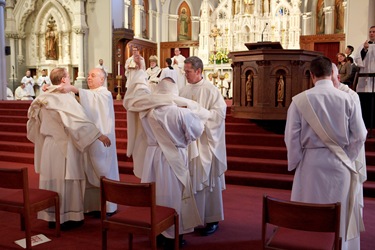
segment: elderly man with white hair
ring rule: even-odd
[[[195,227],[202,224],[195,202],[194,195],[192,191],[188,163],[187,146],[202,134],[205,123],[209,116],[209,111],[200,107],[197,103],[178,96],[178,87],[174,80],[169,77],[161,79],[152,94],[145,80],[144,71],[138,70],[134,75],[124,98],[124,106],[127,110],[128,128],[128,156],[133,155],[134,173],[143,183],[156,182],[156,204],[174,208],[180,216],[180,243],[183,234],[192,232]],[[162,233],[165,238],[167,247],[173,245],[174,232],[172,227]]]

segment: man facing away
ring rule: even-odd
[[[209,235],[215,232],[218,227],[218,222],[224,219],[222,192],[225,188],[225,182],[224,173],[227,169],[225,134],[225,119],[227,106],[219,91],[213,84],[208,81],[203,79],[202,73],[203,69],[203,63],[200,58],[193,56],[186,59],[184,67],[186,78],[188,83],[180,92],[180,96],[196,101],[204,108],[208,109],[211,114],[205,125],[205,130],[202,135],[198,140],[196,144],[192,143],[189,148],[191,157],[189,164],[190,169],[193,180],[193,187],[197,204],[202,220],[207,225],[203,231],[203,235]]]
[[[371,26],[369,30],[369,39],[362,44],[358,47],[357,53],[354,58],[354,61],[357,65],[359,67],[360,73],[375,73],[375,26]],[[357,92],[370,92],[375,91],[373,84],[373,77],[358,77],[358,83],[356,89]]]
[[[174,208],[178,212],[180,221],[180,240],[182,240],[182,235],[193,231],[195,227],[202,224],[195,202],[191,182],[188,165],[188,156],[186,148],[193,141],[202,134],[205,122],[210,114],[207,110],[200,108],[198,104],[192,101],[178,96],[177,85],[171,77],[162,78],[151,95],[142,70],[137,70],[129,85],[124,100],[124,106],[127,110],[128,134],[139,135],[133,138],[129,135],[127,153],[132,155],[134,160],[134,174],[140,178],[142,182],[156,182],[156,204]],[[175,236],[172,227],[162,233],[164,237],[172,240]],[[166,249],[171,248],[173,241],[167,239]],[[135,126],[136,122],[142,126]],[[183,108],[178,106],[187,106]]]
[[[97,140],[100,140],[104,146],[109,147],[111,143],[108,137],[102,134],[98,128],[89,120],[80,104],[76,100],[73,94],[69,93],[61,93],[59,89],[70,84],[70,78],[66,68],[56,68],[51,71],[50,77],[53,85],[40,95],[32,102],[28,111],[27,134],[28,139],[35,144],[35,152],[34,161],[36,173],[39,173],[39,187],[41,188],[58,192],[60,197],[60,218],[63,230],[82,225],[84,217],[84,198],[86,177],[82,166],[83,158],[83,152],[93,143]],[[38,218],[51,222],[49,225],[53,228],[54,218],[54,210],[48,209],[38,213]]]
[[[173,68],[176,70],[178,78],[178,89],[181,90],[186,84],[186,79],[184,73],[184,62],[186,58],[182,55],[181,56],[181,52],[179,48],[175,48],[174,51],[174,56],[172,59],[173,64]]]
[[[93,122],[100,131],[100,132],[108,137],[112,143],[110,147],[105,147],[97,141],[90,145],[85,156],[85,170],[88,180],[85,196],[85,212],[100,211],[100,177],[105,176],[110,179],[115,180],[119,180],[119,175],[117,155],[115,129],[115,118],[113,100],[112,94],[104,85],[106,77],[105,71],[99,68],[95,68],[90,71],[87,79],[89,90],[85,89],[78,89],[71,85],[64,88],[64,92],[73,92],[79,96],[79,100],[89,120]],[[117,209],[117,204],[107,202],[107,213],[114,213]]]
[[[323,204],[341,202],[340,236],[342,237],[342,249],[360,249],[358,235],[353,235],[352,232],[359,230],[360,225],[353,223],[354,217],[349,205],[356,201],[358,192],[353,184],[358,178],[358,171],[355,166],[354,161],[358,156],[365,142],[367,133],[359,107],[350,95],[334,87],[332,80],[332,63],[327,57],[317,57],[311,61],[310,72],[314,87],[295,96],[288,110],[285,132],[285,141],[288,152],[288,171],[295,170],[291,197],[292,201]]]
[[[95,67],[101,69],[105,72],[105,80],[103,86],[107,88],[108,88],[107,78],[108,76],[108,70],[104,65],[103,59],[99,59],[99,64]]]
[[[31,97],[35,97],[34,87],[35,83],[35,82],[31,74],[30,70],[28,70],[27,69],[26,74],[21,80],[21,82],[25,84],[26,91],[30,94]]]

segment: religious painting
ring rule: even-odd
[[[178,11],[178,18],[177,27],[178,39],[179,41],[184,40],[191,40],[191,12],[189,7],[185,1],[180,5],[180,7]]]
[[[148,0],[144,0],[143,3],[144,9],[141,13],[142,17],[142,36],[144,39],[148,39],[149,37],[149,11],[148,13],[149,5]]]
[[[325,21],[324,4],[324,0],[318,0],[317,4],[316,13],[316,34],[324,34],[325,30]]]
[[[335,33],[343,33],[344,31],[344,17],[345,13],[343,4],[343,0],[335,0]]]

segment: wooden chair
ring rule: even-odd
[[[55,192],[47,190],[29,188],[28,179],[28,173],[27,168],[15,169],[0,168],[0,210],[3,211],[20,213],[21,229],[25,230],[26,240],[26,249],[31,249],[31,215],[35,214],[40,211],[53,206],[55,207],[56,232],[56,236],[60,237],[59,195]]]
[[[150,237],[152,249],[156,250],[157,246],[156,237],[171,226],[175,225],[175,249],[179,249],[179,217],[175,209],[156,205],[155,190],[155,183],[127,183],[116,181],[101,177],[101,213],[102,235],[102,250],[107,249],[107,231],[110,229],[119,229],[123,230],[129,234],[129,249],[132,249],[133,238],[133,234],[145,234]],[[126,206],[110,217],[106,217],[106,201],[108,201]]]
[[[263,198],[263,210],[262,237],[263,249],[289,249],[302,250],[306,249],[313,250],[333,249],[337,250],[341,249],[341,241],[339,236],[340,230],[340,203],[330,204],[317,204],[285,201],[269,197],[265,195]],[[274,229],[270,237],[265,237],[271,233],[267,229],[271,228],[272,224]]]

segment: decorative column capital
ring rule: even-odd
[[[72,27],[73,32],[77,34],[85,34],[87,29],[88,28],[78,27]]]

